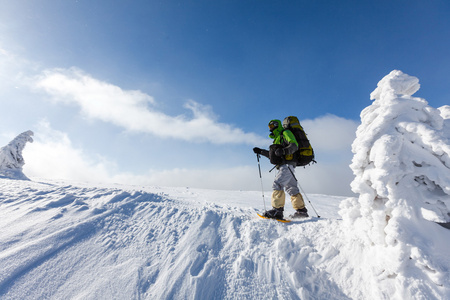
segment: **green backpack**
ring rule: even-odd
[[[312,147],[303,128],[300,123],[297,117],[293,116],[288,116],[282,122],[284,130],[290,130],[294,135],[298,144],[298,150],[294,154],[294,158],[297,162],[297,166],[305,166],[311,163],[317,163],[314,159],[314,152]]]

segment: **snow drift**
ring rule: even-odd
[[[20,134],[7,145],[0,149],[0,177],[4,177],[14,179],[19,179],[28,180],[28,178],[23,174],[22,169],[25,163],[22,154],[22,152],[27,142],[33,142],[32,135],[33,137],[33,131],[27,131]]]
[[[449,224],[450,220],[450,149],[448,125],[448,107],[444,107],[439,110],[430,107],[426,101],[412,96],[420,87],[418,79],[398,71],[393,71],[379,82],[371,97],[373,104],[362,111],[361,116],[362,123],[357,130],[357,136],[352,146],[354,157],[351,165],[355,178],[351,185],[354,192],[359,194],[359,199],[348,199],[341,204],[341,214],[346,228],[355,232],[354,238],[364,250],[359,257],[371,271],[371,276],[382,280],[383,285],[379,289],[380,298],[386,298],[393,293],[399,298],[416,298],[441,297],[444,285],[447,289],[450,281],[449,231],[435,223]]]
[[[0,299],[309,299],[348,299],[324,269],[328,259],[334,257],[339,251],[328,245],[328,240],[333,233],[326,228],[336,228],[337,208],[341,197],[311,195],[311,199],[328,219],[313,218],[290,224],[262,220],[256,216],[256,210],[262,211],[261,192],[208,191],[185,188],[172,188],[117,186],[96,186],[59,182],[37,182],[0,179]]]

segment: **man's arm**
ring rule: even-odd
[[[283,148],[284,152],[285,156],[286,155],[292,154],[298,150],[298,144],[293,133],[289,130],[285,130],[283,133],[284,140],[289,144],[287,146]]]

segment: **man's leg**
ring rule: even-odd
[[[264,215],[271,218],[282,219],[284,210],[285,202],[285,195],[284,188],[286,184],[286,181],[289,181],[289,176],[288,172],[290,173],[289,169],[286,168],[286,166],[281,166],[279,169],[274,181],[273,186],[272,185],[273,190],[271,198],[271,204],[274,209],[267,211]]]
[[[272,194],[271,200],[271,204],[273,208],[273,209],[270,210],[265,212],[264,215],[265,217],[277,219],[282,219],[285,217],[283,216],[285,201],[285,194],[284,190],[274,190]]]
[[[287,171],[289,172],[291,176],[289,180],[286,180],[286,186],[285,184],[286,191],[290,196],[292,205],[293,207],[296,211],[292,217],[295,218],[301,218],[308,217],[307,210],[305,206],[303,198],[300,192],[298,187],[298,183],[294,175],[294,167],[289,165]]]
[[[284,190],[274,190],[272,193],[271,200],[271,204],[273,208],[280,208],[285,206],[285,194]]]
[[[295,210],[304,209],[305,207],[304,201],[302,195],[299,193],[296,194],[291,196],[291,201],[292,205]]]

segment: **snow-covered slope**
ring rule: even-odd
[[[338,254],[339,250],[332,246],[338,232],[337,207],[342,198],[327,196],[310,195],[311,201],[323,216],[289,224],[263,220],[256,216],[255,211],[263,208],[261,192],[234,192],[193,190],[186,188],[94,187],[59,183],[21,181],[0,179],[0,298],[5,299],[195,299],[251,299],[346,298],[345,291],[338,287],[326,270],[327,261]]]
[[[367,261],[359,261],[370,248],[352,242],[352,233],[343,228],[337,212],[341,197],[309,195],[309,199],[321,216],[286,224],[258,218],[254,212],[264,210],[261,192],[194,190],[187,188],[172,188],[113,186],[104,187],[60,182],[40,182],[0,179],[0,299],[342,299],[357,298],[361,299],[400,298],[403,287],[385,290],[386,281],[398,282],[396,278],[374,277],[367,267]],[[429,286],[419,294],[434,300],[441,296],[449,296],[449,284],[445,282],[439,287],[429,280],[419,286]],[[442,227],[443,243],[448,243],[450,232]],[[434,245],[422,245],[431,249]]]

